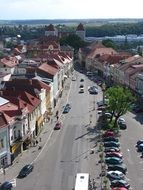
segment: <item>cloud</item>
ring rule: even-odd
[[[0,15],[1,19],[49,19],[64,18],[62,19],[71,18],[132,18],[130,17],[139,18],[143,18],[142,3],[143,5],[142,0],[131,0],[133,1],[126,0],[122,0],[118,1],[112,0],[105,1],[105,0],[71,0],[0,0],[0,4],[1,10]]]

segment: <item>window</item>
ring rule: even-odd
[[[16,139],[16,131],[14,131],[14,139]]]
[[[0,149],[4,148],[4,140],[2,139],[0,139]]]
[[[13,140],[13,136],[11,136],[11,142]]]

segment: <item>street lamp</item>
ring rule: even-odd
[[[103,98],[103,106],[105,103],[105,96],[106,84],[104,82],[102,85]]]
[[[103,96],[103,103],[102,116],[102,125],[106,124],[105,123],[105,95],[106,85],[104,82],[101,87],[102,88]],[[102,190],[103,179],[102,178],[103,164],[101,161],[101,188]],[[100,141],[102,147],[102,134],[101,130],[103,126],[101,126],[100,131]]]

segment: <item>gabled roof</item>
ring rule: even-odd
[[[83,24],[81,23],[77,26],[76,31],[84,31],[85,30]]]
[[[38,68],[37,73],[39,69],[40,70],[53,76],[58,72],[58,69],[52,66],[47,64],[48,63],[44,63]]]
[[[49,31],[55,31],[54,25],[52,24],[51,24],[47,26],[46,30]]]
[[[8,90],[4,90],[3,93],[2,97],[3,97],[9,100],[14,103],[16,103],[16,100],[16,99],[20,100],[21,100],[23,101],[19,103],[22,103],[17,105],[23,106],[22,105],[24,102],[24,106],[27,107],[28,111],[31,112],[40,104],[41,100],[25,91],[21,91],[15,90],[14,91]],[[13,97],[14,97],[14,98],[10,98]],[[15,100],[15,96],[16,98]]]
[[[101,56],[106,54],[111,55],[117,54],[117,52],[112,48],[95,48],[97,49],[93,49],[87,56],[87,58],[89,58],[93,59],[97,57],[97,58]]]
[[[112,55],[104,54],[105,55],[101,55],[98,60],[102,62],[106,62],[108,64],[115,64],[119,62],[119,61],[124,59],[127,58],[123,55],[116,54]]]
[[[35,89],[35,88],[39,90],[40,91],[44,88],[48,92],[50,91],[51,87],[43,82],[40,81],[36,79],[12,79],[14,80],[5,82],[5,88],[10,90],[11,89],[15,88],[15,89],[19,90],[23,90],[28,92],[33,95],[36,96]],[[21,85],[22,84],[24,85]]]
[[[134,56],[130,57],[124,60],[124,64],[121,64],[120,66],[120,70],[126,71],[125,70],[129,67],[131,66],[129,65],[137,65],[143,63],[143,57],[139,56]]]
[[[1,59],[0,58],[0,63],[6,66],[11,68],[16,66],[18,64],[17,61],[16,57],[6,57]]]

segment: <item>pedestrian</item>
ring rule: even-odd
[[[57,118],[57,122],[59,118],[59,117],[58,115]]]
[[[42,140],[40,136],[39,141],[40,143]]]
[[[56,114],[56,118],[58,116],[59,112],[57,109]]]
[[[38,142],[36,139],[36,144],[37,146]]]

